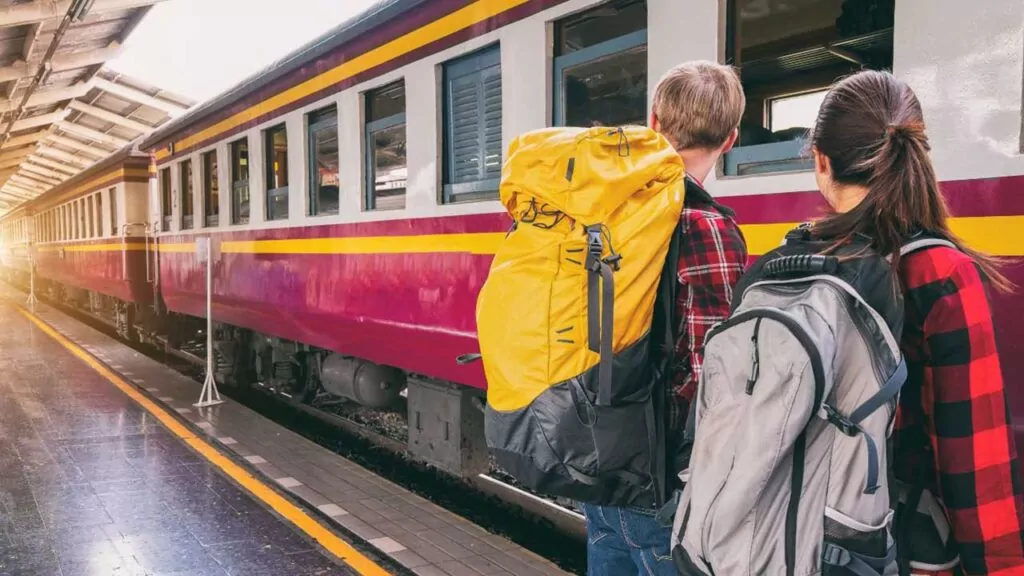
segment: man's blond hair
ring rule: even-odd
[[[678,65],[667,72],[661,79],[655,89],[652,108],[658,120],[660,132],[669,139],[678,150],[691,149],[715,149],[722,145],[739,125],[745,109],[745,97],[739,77],[732,67],[707,61],[692,61]]]

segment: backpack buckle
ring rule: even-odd
[[[827,404],[823,404],[823,410],[825,414],[825,419],[840,430],[844,435],[851,437],[856,436],[860,431],[859,426],[838,412],[832,407]]]
[[[603,241],[600,228],[595,227],[590,227],[587,229],[588,241],[588,253],[599,258],[603,252]]]

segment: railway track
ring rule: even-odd
[[[305,403],[285,392],[257,383],[246,389],[222,387],[221,392],[281,425],[301,434],[444,507],[469,518],[489,530],[502,534],[523,546],[559,564],[563,569],[582,572],[585,568],[585,518],[575,510],[519,488],[493,474],[480,474],[474,477],[458,478],[412,459],[404,442],[350,418]],[[189,377],[201,381],[206,363],[201,343],[193,351],[171,347],[162,337],[151,343],[130,342],[119,337],[110,319],[78,308],[41,298],[46,303]],[[11,285],[23,291],[23,286]]]

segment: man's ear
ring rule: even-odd
[[[660,132],[660,123],[655,112],[652,110],[649,120],[649,127],[656,132]]]
[[[721,150],[721,154],[724,154],[730,151],[735,145],[738,140],[739,133],[738,132],[738,128],[735,128],[731,133],[724,144]]]

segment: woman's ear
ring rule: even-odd
[[[653,130],[660,133],[660,123],[658,120],[656,113],[652,110],[649,120],[649,127]]]
[[[814,158],[815,167],[815,171],[818,176],[822,176],[830,180],[832,179],[832,171],[829,158],[815,147],[812,150],[812,154]]]

